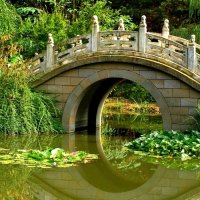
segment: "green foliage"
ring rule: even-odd
[[[46,48],[48,37],[48,33],[52,33],[54,40],[55,43],[57,43],[67,39],[67,31],[68,23],[64,16],[61,12],[54,12],[50,14],[45,12],[41,12],[38,17],[39,18],[34,18],[34,20],[31,18],[27,18],[21,26],[19,30],[19,36],[18,34],[19,39],[17,38],[19,45],[20,43],[23,47],[23,52],[22,52],[26,57],[30,57],[34,55],[37,51],[37,53],[41,52],[43,49],[47,49]]]
[[[135,83],[131,82],[124,82],[118,85],[113,89],[109,95],[109,97],[123,97],[127,99],[132,100],[135,102],[141,103],[142,102],[155,102],[154,98],[152,97],[150,93],[148,93],[146,89],[145,89],[141,86]]]
[[[17,13],[15,9],[12,5],[8,3],[4,0],[0,0],[0,32],[2,34],[7,34],[13,32],[15,32],[18,27],[19,23],[21,23],[21,21],[20,17]]]
[[[83,3],[78,12],[78,16],[76,21],[71,24],[69,31],[69,37],[74,37],[72,36],[80,35],[89,31],[90,29],[92,16],[97,14],[100,25],[100,29],[103,31],[104,30],[111,30],[116,29],[117,26],[119,22],[120,17],[124,19],[126,28],[132,30],[136,28],[137,27],[133,22],[132,24],[131,20],[129,16],[120,16],[120,12],[116,10],[115,11],[111,9],[106,0],[101,0],[103,1],[98,1],[94,4],[91,4],[93,3],[87,1]]]
[[[143,152],[146,154],[151,155],[167,156],[174,157],[179,157],[183,160],[185,160],[193,158],[200,158],[200,132],[196,131],[186,131],[182,132],[176,131],[155,131],[148,134],[142,135],[142,136],[126,144],[125,146],[132,150],[134,153]]]
[[[31,16],[32,17],[36,15],[41,12],[41,10],[33,7],[20,7],[16,9],[17,13],[22,17],[26,17]]]
[[[193,18],[197,20],[200,19],[200,1],[198,0],[189,0],[189,14],[190,18]]]
[[[0,47],[1,45],[0,54],[1,55],[0,62],[0,78],[1,82],[0,89],[0,134],[21,134],[58,132],[62,130],[61,126],[59,122],[59,111],[55,108],[53,100],[48,96],[38,92],[30,90],[29,83],[31,79],[27,65],[22,60],[19,54],[19,50],[17,46],[12,44],[11,46],[9,43],[9,37],[2,37]]]
[[[181,27],[177,29],[174,29],[172,32],[172,34],[183,38],[190,39],[192,34],[196,35],[196,41],[199,45],[200,43],[200,25],[198,24],[192,24],[190,25],[189,25],[185,27]]]

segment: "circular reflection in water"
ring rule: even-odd
[[[82,150],[86,151],[90,153],[94,153],[99,155],[99,159],[90,165],[82,165],[77,168],[82,177],[86,180],[92,185],[102,190],[109,192],[123,192],[127,191],[132,190],[142,185],[151,178],[157,167],[155,165],[143,162],[140,161],[131,156],[128,157],[126,152],[122,150],[123,143],[125,142],[124,138],[117,137],[113,138],[106,137],[100,138],[100,133],[92,135],[82,132],[75,135],[75,145],[78,150]]]

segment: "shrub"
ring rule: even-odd
[[[31,78],[27,66],[23,61],[19,53],[19,49],[15,44],[9,45],[9,37],[1,37],[0,62],[0,78],[1,82],[0,87],[0,133],[9,134],[19,134],[38,133],[42,133],[57,132],[62,130],[61,126],[58,121],[59,113],[55,107],[52,99],[44,94],[34,91],[30,87],[30,82]]]

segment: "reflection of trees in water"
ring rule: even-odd
[[[112,137],[103,135],[102,138],[102,143],[103,149],[105,156],[108,160],[115,171],[126,180],[134,182],[137,186],[144,184],[153,174],[156,168],[157,168],[155,164],[147,163],[142,160],[139,158],[132,155],[124,148],[123,149],[124,144],[128,142],[131,138],[124,137],[122,136],[118,136]]]
[[[1,173],[0,180],[1,183],[0,188],[0,197],[11,200],[30,200],[34,199],[33,195],[31,193],[30,188],[27,183],[27,182],[33,173],[37,171],[37,172],[41,171],[37,168],[31,168],[26,166],[20,165],[15,165],[7,164],[5,165],[1,164],[0,167],[0,175]],[[11,136],[1,136],[0,139],[0,147],[3,148],[9,149],[11,154],[16,152],[19,149],[44,149],[48,147],[48,146],[52,146],[54,147],[58,145],[61,138],[59,136],[53,135],[34,135],[18,136],[15,135]]]
[[[0,181],[1,181],[0,192],[0,197],[11,200],[30,200],[34,199],[33,195],[31,193],[30,188],[27,183],[27,181],[30,177],[33,172],[37,170],[38,172],[38,169],[30,168],[20,165],[0,165],[0,172],[1,176]]]
[[[162,116],[160,115],[154,115],[138,113],[130,114],[118,112],[104,112],[102,116],[102,134],[109,135],[124,135],[135,136],[135,134],[142,133],[149,133],[153,130],[162,130]]]

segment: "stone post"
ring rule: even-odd
[[[146,39],[147,27],[146,21],[146,17],[144,14],[141,18],[141,21],[139,27],[139,51],[145,53],[146,51],[146,41],[147,43]]]
[[[188,69],[194,72],[195,72],[197,65],[196,50],[195,35],[191,35],[191,38],[187,46],[187,65]]]
[[[120,18],[119,21],[118,30],[123,31],[125,31],[124,20]]]
[[[162,30],[162,37],[168,39],[169,35],[169,21],[170,20],[166,19],[165,18],[164,23]],[[159,43],[164,49],[166,46],[166,42],[164,41],[159,41]]]
[[[165,18],[164,23],[162,30],[162,37],[166,38],[167,40],[169,36],[169,21],[170,20],[166,19]]]
[[[49,33],[48,36],[47,52],[46,53],[46,70],[50,69],[54,64],[54,55],[55,57],[54,52],[54,41],[51,33]]]
[[[96,52],[98,49],[98,39],[99,25],[98,18],[95,14],[92,19],[92,28],[91,43],[91,51]]]

